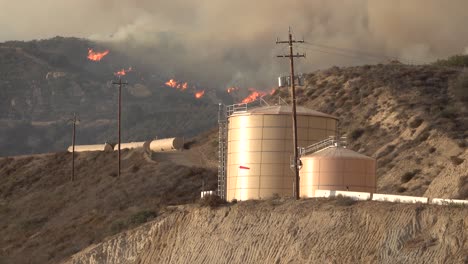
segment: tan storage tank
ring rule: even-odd
[[[376,160],[372,158],[342,147],[330,147],[300,158],[303,166],[300,172],[300,197],[315,197],[315,190],[334,190],[364,192],[376,192]]]
[[[124,149],[131,149],[142,148],[146,150],[148,149],[148,145],[151,143],[148,141],[146,142],[138,142],[122,143],[121,146],[121,150]],[[119,143],[114,146],[114,151],[118,150]]]
[[[149,147],[151,151],[156,152],[161,152],[178,150],[183,148],[184,142],[183,138],[180,138],[176,137],[174,138],[170,138],[154,140],[150,142]]]
[[[75,152],[98,151],[112,152],[113,148],[111,144],[105,143],[106,144],[87,145],[75,145]],[[68,152],[72,152],[72,147],[71,145],[68,149]]]
[[[292,196],[293,190],[294,174],[290,167],[290,158],[293,154],[291,106],[280,105],[261,107],[232,113],[228,119],[227,173],[226,182],[226,198],[229,202],[234,199],[241,200],[270,198],[275,195],[286,196]],[[336,134],[337,118],[329,115],[302,107],[297,107],[298,145],[304,147],[325,139]]]

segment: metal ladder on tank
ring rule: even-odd
[[[217,195],[223,199],[226,199],[226,177],[227,147],[227,110],[225,106],[220,103],[218,113],[218,124],[219,128],[218,135],[218,184]]]

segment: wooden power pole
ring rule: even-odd
[[[79,120],[75,112],[72,120],[71,120],[73,123],[72,142],[72,166],[71,181],[74,181],[75,179],[75,148],[76,130],[76,125]]]
[[[121,103],[122,105],[121,95],[122,85],[126,85],[129,83],[125,82],[122,82],[121,77],[119,74],[119,81],[117,82],[113,82],[114,85],[117,84],[119,88],[118,95],[118,177],[120,177],[121,171]]]
[[[304,40],[298,40],[300,41],[293,40],[292,35],[291,28],[289,28],[289,37],[288,41],[279,41],[277,38],[276,44],[281,44],[285,43],[289,44],[289,55],[279,55],[276,57],[285,58],[290,58],[290,79],[292,103],[292,113],[293,129],[292,127],[293,134],[294,158],[292,166],[294,171],[295,176],[294,189],[294,196],[296,199],[300,199],[299,192],[299,188],[300,190],[299,183],[300,182],[299,175],[299,170],[298,165],[299,161],[298,152],[297,126],[296,103],[295,83],[294,64],[294,58],[305,57],[305,54],[298,54],[294,55],[293,50],[293,43],[304,43]]]

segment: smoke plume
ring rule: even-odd
[[[457,53],[463,53],[468,44],[468,28],[465,24],[468,20],[468,2],[464,0],[441,1],[437,0],[352,0],[292,0],[288,1],[272,0],[247,1],[179,0],[166,1],[158,0],[92,0],[70,1],[49,0],[20,2],[1,0],[2,12],[0,19],[0,41],[15,40],[44,39],[58,35],[84,37],[111,43],[114,47],[137,57],[164,77],[181,77],[198,81],[204,85],[224,88],[231,85],[248,86],[268,88],[274,85],[276,76],[287,73],[288,62],[274,56],[288,52],[286,45],[275,45],[276,36],[286,40],[288,26],[292,26],[294,38],[304,39],[311,44],[297,45],[297,52],[307,52],[307,58],[299,60],[297,66],[299,72],[306,72],[322,67],[382,62],[387,58],[398,58],[404,62],[422,63]]]

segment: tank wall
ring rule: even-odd
[[[149,149],[154,152],[159,152],[172,151],[180,149],[184,148],[183,147],[184,142],[182,138],[175,137],[175,138],[160,139],[151,141],[149,145]]]
[[[303,166],[300,172],[300,197],[315,197],[315,190],[335,190],[363,192],[376,192],[376,161],[372,159],[340,158],[324,158],[305,157],[301,158]]]
[[[293,191],[293,184],[294,180],[293,173],[290,168],[290,158],[293,154],[292,131],[292,121],[290,115],[234,115],[229,118],[228,133],[227,168],[227,200],[237,199],[238,200],[259,199],[271,197],[276,194],[284,196],[291,196]],[[298,116],[298,143],[299,147],[305,147],[334,135],[336,128],[336,120],[331,118],[310,116]],[[242,170],[241,166],[250,168]]]

